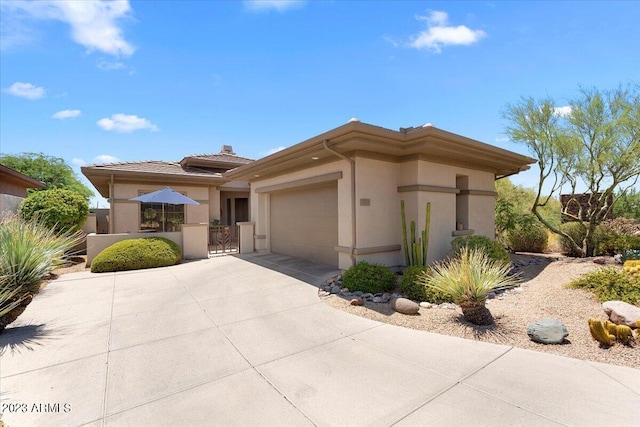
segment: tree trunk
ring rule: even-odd
[[[463,302],[459,304],[462,310],[464,318],[471,323],[478,325],[488,325],[493,324],[494,320],[490,312],[485,305],[485,301],[480,302]]]
[[[28,305],[32,301],[33,297],[32,295],[27,295],[22,301],[19,305],[5,315],[0,318],[0,333],[10,324],[16,320],[25,310]]]

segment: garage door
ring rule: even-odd
[[[338,265],[338,254],[335,250],[338,240],[338,221],[337,182],[326,185],[303,189],[272,193],[270,197],[270,219],[271,251],[336,266]]]

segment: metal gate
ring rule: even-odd
[[[238,246],[239,226],[217,225],[209,225],[209,240],[208,244],[210,253],[219,253],[238,252]]]

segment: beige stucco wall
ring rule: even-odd
[[[140,225],[140,203],[128,200],[130,199],[139,196],[141,192],[145,193],[154,191],[164,188],[164,184],[159,186],[155,185],[143,184],[115,183],[113,189],[113,211],[111,220],[113,223],[113,233],[119,233],[138,232]],[[201,205],[185,205],[185,223],[209,223],[209,187],[203,186],[194,186],[172,185],[171,188],[199,202]]]
[[[337,180],[338,202],[338,245],[349,247],[351,243],[351,201],[350,166],[348,162],[344,160],[337,161],[269,178],[257,180],[251,183],[250,208],[250,221],[256,223],[255,232],[257,236],[266,236],[265,240],[259,238],[255,240],[256,250],[270,250],[269,233],[269,202],[270,194],[256,193],[256,189],[290,182],[337,172],[342,172],[342,179]],[[347,268],[352,264],[348,253],[340,253],[338,263],[341,268]]]
[[[468,176],[467,190],[494,191],[494,177],[492,173],[419,160],[407,162],[396,162],[356,157],[356,224],[357,234],[356,249],[367,251],[402,244],[400,200],[405,200],[407,232],[412,221],[416,221],[416,235],[425,228],[426,204],[431,202],[431,214],[428,263],[447,257],[460,208],[465,208],[465,228],[474,230],[476,235],[494,236],[494,196],[468,194],[462,200],[455,192],[437,191],[420,191],[398,192],[398,186],[420,185],[452,190],[457,188],[456,177]],[[337,161],[315,167],[253,182],[251,196],[251,221],[256,223],[255,234],[266,236],[266,239],[256,239],[255,246],[259,250],[269,250],[269,194],[256,193],[256,189],[340,171],[344,175],[338,182],[338,245],[344,248],[351,247],[351,178],[349,162]],[[404,264],[404,250],[397,250],[358,255],[356,259],[382,263],[391,266]],[[339,268],[348,268],[352,262],[348,251],[342,251],[339,255]]]

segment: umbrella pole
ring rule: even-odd
[[[166,220],[165,216],[164,207],[165,204],[163,202],[162,207],[162,211],[163,227],[163,232],[165,232]]]

